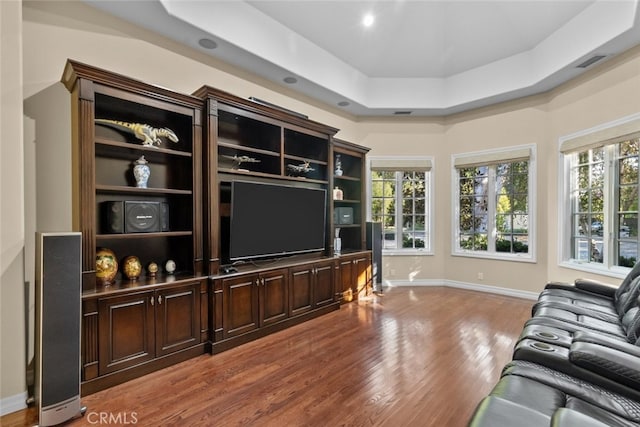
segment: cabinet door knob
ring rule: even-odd
[[[158,303],[161,304],[162,304],[162,296],[160,296],[162,295],[158,296]]]
[[[154,304],[154,298],[152,295],[150,298],[150,302],[153,307]]]

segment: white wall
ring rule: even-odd
[[[252,75],[99,12],[80,2],[25,2],[21,12],[18,2],[0,2],[2,25],[2,146],[1,171],[2,201],[16,200],[20,208],[0,206],[2,230],[2,297],[1,400],[8,401],[25,391],[24,365],[27,357],[24,321],[31,308],[24,300],[24,283],[33,277],[33,231],[70,230],[72,217],[70,96],[59,81],[67,57],[184,93],[190,93],[205,84],[245,97],[254,96],[308,115],[311,119],[341,129],[338,137],[372,148],[371,154],[426,155],[435,158],[435,255],[424,257],[385,257],[384,264],[386,279],[419,283],[450,282],[504,287],[515,291],[538,292],[548,280],[570,280],[583,274],[557,266],[557,140],[559,136],[637,112],[640,108],[640,97],[629,95],[640,93],[640,49],[636,49],[595,69],[582,78],[550,93],[441,119],[356,119]],[[534,143],[537,147],[537,263],[525,263],[464,258],[451,256],[451,154]],[[22,86],[22,92],[5,99],[5,89]],[[10,218],[15,226],[5,227],[5,218]],[[10,57],[16,62],[7,67],[5,59]],[[481,283],[476,277],[480,271],[485,277]],[[23,61],[19,59],[20,47],[24,53]],[[12,56],[5,56],[7,44]]]

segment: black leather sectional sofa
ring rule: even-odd
[[[504,368],[500,379],[490,394],[479,403],[469,423],[473,427],[540,427],[545,426],[568,427],[640,427],[640,264],[638,262],[617,288],[589,280],[576,280],[574,284],[549,283],[533,306],[531,319],[527,321],[515,347],[512,361]]]

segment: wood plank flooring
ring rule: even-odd
[[[72,421],[69,426],[102,425],[178,426],[426,426],[450,427],[465,426],[477,404],[491,389],[498,379],[502,368],[511,358],[512,349],[525,321],[529,318],[532,301],[456,289],[436,287],[387,288],[383,295],[376,295],[342,306],[340,310],[217,355],[205,355],[95,394],[82,398],[88,409],[85,418]],[[1,417],[1,426],[33,425],[37,422],[35,411],[31,409]]]

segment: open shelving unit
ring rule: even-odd
[[[71,94],[73,150],[73,228],[82,233],[82,394],[89,394],[209,351],[215,353],[338,309],[341,302],[351,300],[371,283],[371,253],[365,249],[363,211],[364,189],[362,182],[366,148],[333,138],[338,130],[289,111],[238,97],[206,85],[189,96],[71,60],[67,61],[62,81]],[[232,272],[220,270],[230,243],[231,185],[236,180],[320,189],[326,194],[324,248],[263,263],[248,262]],[[106,283],[97,281],[97,255],[102,247],[114,252],[119,263],[127,256],[136,256],[144,268],[138,278],[127,278],[120,267],[114,279]],[[161,136],[152,146],[143,145],[129,127],[103,123],[97,118],[170,130],[178,137],[176,142]],[[145,205],[158,210],[148,218],[161,222],[145,229],[130,227],[126,207]],[[341,225],[342,254],[334,251],[334,208],[351,207],[356,221]],[[146,186],[138,188],[132,169],[143,155],[151,172]],[[344,190],[344,200],[331,200],[334,184]],[[344,174],[334,174],[334,157],[340,154]],[[167,259],[176,262],[176,272],[165,267]],[[145,269],[152,262],[159,266],[157,273]]]
[[[208,342],[206,279],[203,275],[201,125],[202,104],[199,99],[148,84],[74,61],[68,60],[61,80],[71,93],[73,141],[74,228],[82,233],[82,393],[86,394],[203,353]],[[168,128],[179,138],[174,142],[162,137],[152,146],[144,146],[129,129],[100,123],[96,119],[147,125],[157,129]],[[105,211],[113,202],[145,203],[155,209],[145,217],[153,225],[146,229],[129,230],[123,225],[129,220],[124,203],[118,212],[107,215]],[[112,281],[105,283],[96,281],[96,255],[99,248],[107,248],[114,252],[120,268]],[[147,188],[137,188],[132,166],[143,155],[151,171]],[[128,279],[122,271],[122,260],[130,255],[138,258],[143,269],[139,277]],[[166,260],[175,261],[176,271],[164,271]],[[145,268],[152,262],[158,265],[159,271],[153,275]]]

